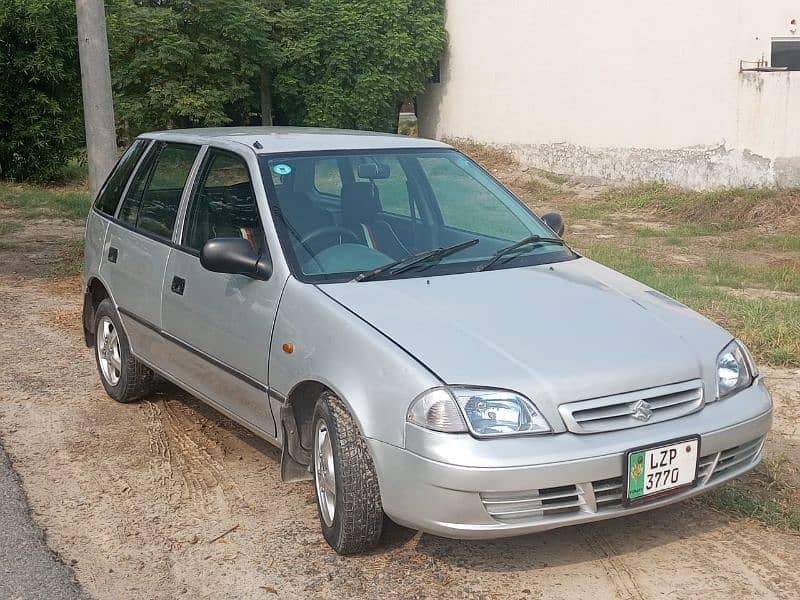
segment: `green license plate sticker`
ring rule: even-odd
[[[659,494],[690,485],[695,481],[699,446],[699,440],[695,438],[662,446],[632,451],[628,453],[627,468],[627,496],[629,500],[636,500],[650,495]]]

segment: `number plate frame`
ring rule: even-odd
[[[623,454],[623,483],[625,492],[623,503],[624,507],[634,506],[647,503],[654,500],[679,493],[697,486],[699,479],[699,463],[701,455],[702,443],[701,436],[697,434],[696,435],[684,436],[630,449]],[[697,451],[695,467],[695,474],[693,480],[689,483],[673,488],[665,490],[649,495],[645,495],[632,499],[629,496],[629,476],[630,478],[629,465],[630,455],[637,452],[646,451],[692,441],[697,441]]]

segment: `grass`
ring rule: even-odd
[[[21,224],[17,221],[0,221],[0,237],[11,234],[21,229]]]
[[[0,205],[17,209],[22,217],[33,218],[46,216],[51,217],[60,217],[70,219],[84,219],[88,213],[90,205],[89,196],[85,191],[78,189],[56,188],[41,186],[13,184],[5,182],[0,182]]]
[[[563,185],[569,182],[569,177],[567,176],[544,170],[540,169],[535,169],[535,173],[541,177],[556,185]]]
[[[695,191],[666,185],[662,183],[648,183],[633,186],[608,188],[591,201],[571,207],[570,214],[575,218],[598,218],[602,214],[634,211],[641,212],[645,211],[680,220],[686,234],[699,235],[712,235],[724,231],[731,231],[754,224],[765,223],[791,216],[800,216],[800,190],[779,190],[771,188],[728,188],[710,191]]]
[[[770,264],[754,266],[747,266],[736,262],[729,258],[711,258],[706,265],[707,280],[710,284],[732,288],[755,287],[795,293],[800,293],[800,271],[795,264]]]
[[[656,263],[646,256],[641,248],[622,248],[606,243],[597,243],[583,249],[585,255],[623,273],[674,298],[725,326],[746,343],[760,361],[779,366],[800,366],[800,300],[794,299],[747,297],[732,294],[720,288],[720,263],[705,267],[690,266],[680,267]],[[737,285],[749,284],[749,279],[740,275],[736,280]],[[778,276],[774,274],[760,276],[771,281]],[[791,285],[795,285],[794,279],[790,277]],[[745,271],[751,275],[758,271]]]
[[[797,485],[797,467],[784,457],[766,458],[755,470],[743,478],[735,480],[713,490],[701,497],[699,501],[721,512],[738,517],[753,518],[771,527],[800,533],[800,489]]]
[[[751,234],[739,241],[741,249],[773,250],[786,251],[800,251],[800,233],[782,233],[780,234]]]

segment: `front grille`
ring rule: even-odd
[[[617,395],[563,404],[559,408],[568,430],[577,433],[599,433],[641,426],[677,418],[695,412],[703,407],[703,388],[700,379]],[[646,414],[647,418],[636,419],[637,407],[640,415]]]
[[[763,447],[764,438],[759,438],[748,443],[723,451],[712,456],[714,460],[712,470],[708,476],[707,483],[713,482],[730,473],[755,462],[760,454]]]
[[[481,499],[489,515],[500,522],[509,523],[532,520],[541,520],[571,513],[596,513],[622,504],[624,492],[622,478],[618,477],[593,482],[519,492],[505,493],[481,493]]]
[[[583,483],[515,492],[488,492],[479,494],[487,512],[493,519],[506,524],[518,524],[524,522],[544,522],[548,520],[561,521],[567,515],[596,514],[622,507],[625,496],[623,476]],[[699,488],[753,464],[759,457],[764,441],[763,437],[741,445],[719,452],[703,456],[699,459],[697,475]]]

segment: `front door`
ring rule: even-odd
[[[206,400],[254,428],[275,437],[276,429],[267,398],[269,343],[284,281],[274,277],[266,282],[245,276],[216,273],[205,270],[200,263],[199,252],[206,241],[213,238],[239,237],[248,240],[258,252],[266,250],[263,223],[259,214],[248,166],[242,157],[224,150],[209,148],[202,165],[187,209],[181,244],[169,254],[162,291],[163,327],[174,358],[168,363],[169,373]]]

